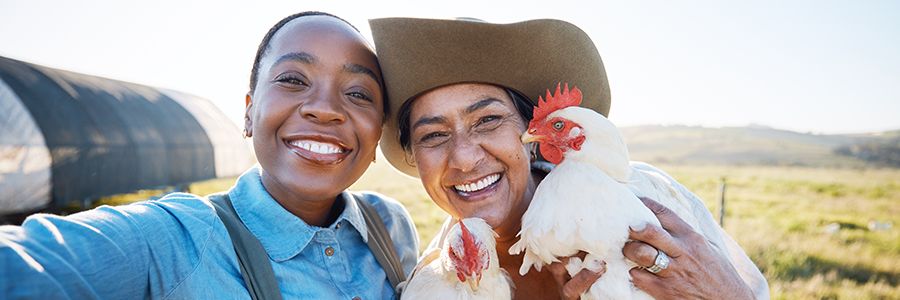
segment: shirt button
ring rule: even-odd
[[[334,249],[331,247],[327,247],[329,248],[326,248],[325,252],[327,256],[332,256],[334,253]]]
[[[338,222],[336,225],[336,229],[339,229],[341,226],[341,222]]]

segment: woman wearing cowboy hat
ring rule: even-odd
[[[604,67],[597,50],[590,38],[576,26],[559,20],[534,20],[511,24],[493,24],[469,20],[437,20],[402,18],[369,20],[387,88],[389,114],[380,144],[388,161],[401,172],[420,179],[433,201],[451,216],[440,235],[433,240],[426,254],[437,249],[447,230],[460,218],[477,217],[485,219],[498,233],[497,247],[501,268],[518,271],[524,258],[507,254],[509,247],[516,242],[523,214],[527,210],[535,189],[546,174],[540,163],[530,164],[533,145],[524,145],[519,141],[532,115],[531,110],[538,96],[561,81],[578,87],[585,96],[581,106],[608,115],[610,94]],[[659,251],[669,254],[671,261],[667,268],[655,274],[641,268],[631,270],[634,284],[657,298],[682,297],[716,299],[768,298],[768,287],[764,277],[741,249],[714,221],[700,199],[676,182],[677,188],[693,199],[696,217],[700,222],[703,236],[690,230],[676,230],[685,226],[682,220],[652,200],[644,200],[646,205],[655,211],[666,231],[653,225],[633,233],[623,252],[630,259],[643,266],[652,266]],[[575,299],[603,274],[583,270],[570,279],[564,268],[566,258],[541,272],[532,270],[523,276],[510,272],[516,287],[516,299]],[[463,192],[455,187],[486,180],[485,188],[472,192]],[[648,170],[669,177],[664,172],[648,166]]]

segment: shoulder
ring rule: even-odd
[[[448,218],[444,221],[440,231],[437,235],[433,237],[431,241],[425,251],[423,252],[422,259],[426,259],[429,253],[433,251],[439,251],[443,246],[443,242],[447,235],[449,231],[455,224],[459,222],[457,219],[448,216]]]
[[[404,206],[399,201],[376,192],[366,191],[364,192],[351,192],[351,194],[365,199],[374,206],[379,215],[386,223],[390,219],[395,219],[398,221],[403,221],[407,220],[411,222],[411,216]]]
[[[389,233],[401,260],[405,273],[409,274],[415,265],[418,251],[419,240],[417,231],[414,223],[409,213],[406,209],[399,201],[376,192],[365,191],[367,192],[350,192],[351,195],[363,198],[372,204],[384,223]]]
[[[207,198],[185,193],[173,193],[156,200],[143,201],[121,206],[115,207],[115,209],[125,214],[141,223],[176,222],[184,225],[211,225],[216,222],[217,216],[214,208]]]

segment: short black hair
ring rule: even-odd
[[[347,21],[335,15],[323,12],[315,11],[306,11],[287,16],[271,27],[261,42],[258,48],[251,71],[249,91],[252,94],[258,81],[260,62],[266,51],[268,50],[270,42],[275,33],[288,23],[297,18],[307,16],[327,16],[335,18],[344,22],[358,32],[358,29]]]
[[[411,154],[411,131],[410,124],[411,104],[415,98],[415,97],[403,103],[398,113],[398,136],[401,147],[406,153]],[[502,88],[508,93],[518,113],[525,122],[526,126],[533,118],[534,103],[520,93],[512,89],[500,86]]]

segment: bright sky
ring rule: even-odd
[[[610,119],[620,126],[648,124],[678,124],[714,127],[759,124],[787,130],[827,134],[873,132],[900,128],[900,1],[831,1],[809,0],[781,1],[679,1],[657,0],[635,1],[510,1],[468,0],[433,2],[425,1],[251,1],[246,2],[162,0],[158,1],[38,1],[0,0],[0,56],[72,71],[183,91],[212,100],[237,123],[243,116],[243,100],[256,47],[267,30],[284,16],[306,10],[326,11],[345,18],[370,38],[367,19],[385,17],[451,18],[469,16],[500,24],[538,18],[554,18],[568,21],[584,29],[594,40],[607,68],[613,97]]]

